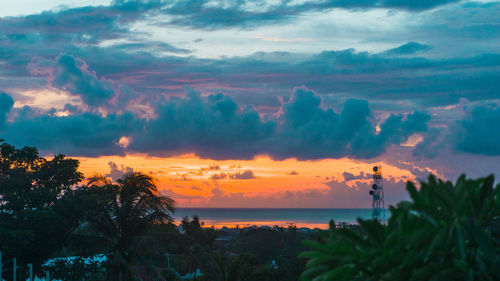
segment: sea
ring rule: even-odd
[[[212,226],[216,228],[229,227],[270,226],[287,226],[292,223],[298,227],[317,228],[324,229],[328,228],[329,221],[333,219],[337,223],[341,223],[356,224],[358,218],[369,219],[372,217],[372,209],[348,208],[325,209],[285,208],[176,208],[175,220],[178,224],[185,216],[191,217],[197,215],[207,228]],[[389,211],[385,209],[386,219],[389,215]]]

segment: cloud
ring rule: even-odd
[[[397,8],[416,11],[423,10],[431,9],[436,7],[442,5],[459,2],[461,0],[428,0],[422,1],[402,0],[386,0],[379,2],[383,7]]]
[[[227,178],[227,174],[223,172],[218,174],[214,174],[209,178],[213,180],[225,179]]]
[[[321,98],[311,91],[301,88],[296,88],[289,102],[283,105],[283,116],[282,125],[278,127],[276,135],[266,147],[273,148],[266,152],[277,159],[282,159],[294,157],[300,159],[336,158],[347,156],[359,158],[371,158],[382,154],[388,145],[402,143],[413,133],[427,130],[426,124],[430,117],[426,114],[418,112],[406,115],[391,115],[380,125],[381,131],[377,134],[372,114],[367,101],[354,99],[347,100],[342,111],[338,114],[330,108],[324,109],[321,105]]]
[[[459,151],[487,155],[500,155],[500,131],[498,127],[500,123],[500,108],[496,105],[492,105],[486,106],[480,105],[473,108],[466,118],[457,122],[456,126],[453,126],[451,130],[451,135],[454,140],[455,148]]]
[[[417,112],[404,115],[393,114],[380,124],[380,131],[375,130],[377,125],[367,101],[354,99],[347,100],[341,112],[337,113],[331,108],[323,108],[321,97],[304,88],[296,88],[288,102],[282,105],[282,115],[262,118],[257,111],[250,107],[241,108],[233,99],[222,94],[209,95],[202,98],[199,93],[190,91],[186,98],[172,98],[158,104],[154,111],[154,117],[149,119],[142,118],[130,112],[102,115],[91,112],[76,113],[65,116],[50,115],[35,112],[29,107],[25,107],[12,122],[7,123],[3,132],[9,137],[8,141],[18,145],[34,145],[44,149],[76,155],[105,155],[122,154],[126,152],[140,152],[158,156],[171,156],[194,152],[199,157],[219,160],[224,159],[251,159],[258,155],[265,154],[275,159],[297,158],[304,159],[338,158],[342,157],[371,158],[382,154],[388,145],[404,143],[410,135],[427,130],[428,114]],[[120,141],[124,136],[129,141],[127,146],[120,145]],[[247,172],[240,177],[251,176]]]
[[[234,100],[221,94],[210,95],[204,100],[198,93],[190,92],[186,98],[174,99],[159,104],[155,111],[157,118],[147,121],[143,132],[134,137],[130,148],[137,151],[166,156],[192,152],[196,153],[200,157],[216,159],[228,159],[232,157],[243,159],[248,159],[259,153],[262,141],[273,134],[275,122],[271,121],[262,121],[258,113],[250,108],[239,109]]]
[[[10,111],[14,103],[14,101],[12,97],[6,93],[1,91],[0,92],[0,128],[3,127],[6,121],[7,117],[7,115]]]
[[[240,109],[230,97],[222,95],[210,95],[205,99],[191,91],[186,99],[174,99],[159,105],[156,110],[157,118],[149,120],[140,134],[134,137],[130,149],[156,155],[172,155],[193,152],[202,157],[216,159],[250,159],[259,154],[267,154],[277,159],[291,158],[310,159],[351,156],[362,158],[370,158],[382,154],[387,145],[403,143],[411,134],[425,130],[429,116],[419,112],[406,115],[392,115],[381,125],[382,131],[376,135],[375,124],[370,120],[372,114],[366,101],[358,100],[348,100],[340,114],[335,113],[332,109],[324,109],[320,106],[321,98],[312,92],[302,88],[297,88],[289,102],[283,105],[283,114],[280,119],[272,119],[262,120],[256,111],[250,108]]]
[[[362,172],[358,175],[357,176],[353,174],[348,172],[344,172],[343,174],[344,180],[345,182],[353,180],[361,180],[370,179],[371,177],[371,175],[367,173],[366,175],[364,172]]]
[[[381,54],[390,55],[395,55],[393,56],[402,55],[413,55],[417,53],[425,52],[432,49],[432,47],[428,45],[423,44],[416,42],[409,42],[407,43],[402,45],[398,47],[391,49],[387,50]]]
[[[130,173],[134,172],[133,168],[126,166],[125,167],[122,163],[121,167],[118,167],[118,166],[115,162],[109,161],[108,164],[110,168],[110,172],[104,176],[114,179],[112,180],[115,181],[123,177],[124,174]]]
[[[296,191],[283,191],[263,194],[263,193],[252,194],[237,192],[239,193],[231,193],[226,191],[220,187],[216,187],[211,190],[212,195],[208,201],[209,206],[222,208],[227,207],[267,207],[272,206],[276,208],[293,208],[299,206],[309,208],[371,208],[372,198],[369,194],[371,187],[371,182],[357,181],[347,185],[346,181],[336,180],[331,180],[321,183],[327,188],[322,188],[308,189]],[[405,186],[405,181],[402,179],[397,179],[392,177],[384,178],[385,207],[409,198]]]
[[[429,158],[434,158],[438,156],[440,152],[440,150],[444,147],[445,143],[443,138],[444,130],[437,128],[430,128],[424,135],[423,141],[419,142],[415,147],[413,151],[413,156],[418,158],[422,157]]]
[[[208,171],[219,170],[220,170],[220,166],[215,164],[213,165],[209,165],[208,167],[204,167],[200,168],[200,172]]]
[[[346,9],[377,9],[381,8],[406,10],[416,12],[427,10],[450,3],[457,2],[459,0],[440,0],[422,1],[396,0],[352,1],[341,0],[327,1],[307,1],[295,4],[288,1],[278,1],[271,4],[261,3],[251,0],[235,1],[231,2],[202,0],[179,0],[175,1],[153,0],[143,1],[131,0],[129,1],[113,1],[109,6],[89,6],[74,8],[63,8],[53,11],[45,11],[39,14],[1,19],[0,24],[12,31],[11,38],[19,40],[25,39],[24,34],[28,34],[36,30],[48,35],[64,34],[66,40],[77,42],[94,43],[106,39],[115,39],[124,37],[133,23],[155,17],[165,16],[164,23],[186,27],[210,29],[233,27],[245,27],[282,22],[306,13],[330,10],[335,8]],[[57,35],[53,38],[61,40]]]
[[[0,23],[5,29],[11,32],[9,35],[12,39],[21,40],[26,40],[32,34],[37,33],[41,36],[45,36],[57,41],[70,41],[76,43],[96,43],[101,40],[106,39],[115,39],[124,36],[128,33],[128,25],[152,14],[163,5],[162,1],[153,1],[114,1],[110,6],[89,6],[65,9],[64,8],[54,11],[45,11],[39,14],[17,17],[0,18]]]
[[[88,66],[85,62],[70,55],[60,55],[51,67],[51,62],[46,60],[36,60],[29,64],[28,68],[32,74],[40,74],[48,76],[49,83],[54,87],[67,91],[74,95],[81,97],[84,103],[92,107],[96,107],[104,104],[110,100],[115,94],[112,83],[103,79],[99,79],[94,72],[88,70]]]
[[[357,51],[353,49],[334,51],[326,51],[311,55],[301,55],[289,53],[261,53],[239,58],[205,59],[172,57],[166,56],[159,58],[150,55],[131,58],[125,54],[110,49],[101,51],[101,55],[90,55],[86,60],[101,74],[113,77],[116,82],[125,83],[133,89],[152,100],[156,100],[159,93],[178,96],[183,94],[185,85],[207,92],[223,92],[231,96],[235,101],[246,105],[261,106],[277,110],[280,106],[279,98],[298,85],[304,85],[332,98],[336,96],[349,96],[387,104],[393,107],[388,110],[399,110],[406,102],[410,107],[425,108],[429,106],[456,104],[462,97],[473,101],[497,98],[500,87],[495,81],[499,80],[500,54],[483,54],[469,57],[447,58],[431,58],[400,56],[388,56]],[[393,104],[394,99],[401,100],[402,104]],[[265,94],[260,91],[265,84]],[[136,79],[145,75],[148,79]]]
[[[266,5],[259,4],[260,9],[249,10],[247,7],[255,5],[252,1],[237,1],[229,3],[221,1],[195,0],[189,0],[187,1],[177,1],[162,10],[162,14],[173,16],[173,19],[167,20],[168,24],[205,29],[215,29],[233,27],[250,27],[259,25],[285,21],[305,13],[329,10],[334,8],[347,9],[368,9],[379,8],[398,9],[416,12],[430,9],[449,3],[458,2],[458,0],[412,1],[402,0],[349,1],[344,0],[324,1],[309,1],[293,4],[289,1],[279,1],[275,3]]]
[[[194,186],[189,187],[191,188],[191,190],[201,191],[204,190],[199,187],[195,186]]]
[[[137,104],[156,104],[162,95],[177,96],[182,95],[186,85],[206,93],[223,92],[232,96],[235,101],[244,105],[250,105],[272,111],[280,108],[279,98],[295,86],[304,85],[326,96],[350,96],[377,102],[371,106],[384,106],[386,110],[400,110],[406,104],[406,109],[458,103],[460,98],[466,98],[472,101],[497,98],[500,87],[495,81],[499,80],[500,55],[481,52],[466,52],[458,57],[450,55],[443,57],[436,56],[420,57],[421,53],[398,56],[361,52],[354,49],[324,51],[316,54],[302,54],[282,52],[258,53],[242,57],[223,57],[216,59],[198,58],[194,56],[182,57],[157,52],[155,47],[151,49],[136,46],[149,41],[145,40],[130,43],[103,44],[80,44],[70,41],[55,44],[50,38],[64,35],[60,33],[46,35],[43,30],[34,30],[21,40],[0,36],[0,59],[5,65],[1,72],[0,88],[10,92],[21,84],[28,88],[40,88],[46,86],[43,80],[29,75],[26,69],[33,57],[40,58],[36,62],[57,60],[62,51],[75,59],[89,65],[88,74],[96,78],[82,81],[94,81],[83,85],[95,85],[102,95],[92,94],[88,97],[89,103],[102,101],[109,97],[109,82],[116,93],[123,83],[131,90],[123,94],[125,104],[135,97]],[[394,99],[401,100],[400,104],[392,103]],[[488,44],[487,40],[480,44]]]
[[[60,153],[77,156],[121,155],[124,154],[124,148],[119,145],[119,141],[122,136],[132,135],[134,131],[139,130],[144,122],[142,119],[137,119],[132,113],[116,114],[109,114],[104,116],[94,113],[87,112],[65,116],[60,116],[40,114],[28,106],[26,106],[17,112],[17,115],[12,122],[7,122],[3,130],[0,131],[4,135],[7,142],[20,146],[35,146],[45,152]]]
[[[243,172],[237,172],[233,174],[228,174],[228,177],[232,179],[239,179],[244,180],[251,179],[255,179],[256,177],[252,171],[248,169]]]
[[[242,179],[240,180],[255,179],[256,177],[252,170],[246,169],[248,170],[242,171],[244,172],[229,173],[225,173],[223,172],[218,174],[214,174],[209,178],[213,180],[228,179]]]

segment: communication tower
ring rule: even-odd
[[[385,210],[384,193],[383,186],[382,169],[381,165],[373,166],[373,177],[372,190],[369,191],[369,193],[372,197],[372,218],[376,219],[384,224],[385,220]]]

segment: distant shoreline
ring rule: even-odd
[[[323,229],[328,229],[330,220],[334,220],[334,223],[357,224],[357,218],[368,219],[372,217],[371,208],[269,208],[178,208],[175,215],[175,220],[177,224],[186,216],[190,217],[197,215],[202,222],[203,220],[205,228],[213,226],[217,229],[224,227],[230,228],[241,227],[249,227],[253,226],[260,227],[266,226],[271,227],[275,226],[286,227],[290,224],[294,224],[298,228],[307,228],[312,229],[316,228]],[[385,216],[389,216],[388,209]]]

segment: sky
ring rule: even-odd
[[[424,180],[432,173],[443,179],[455,181],[462,172],[473,178],[500,172],[500,1],[429,0],[421,1],[397,0],[328,1],[276,0],[271,1],[249,0],[224,1],[218,0],[112,0],[20,0],[0,2],[0,138],[17,146],[36,146],[47,158],[60,153],[79,159],[85,176],[102,174],[115,180],[130,170],[152,175],[162,193],[173,197],[181,207],[227,207],[362,208],[371,206],[370,188],[371,166],[381,164],[383,168],[386,204],[394,204],[407,198],[404,182]]]

